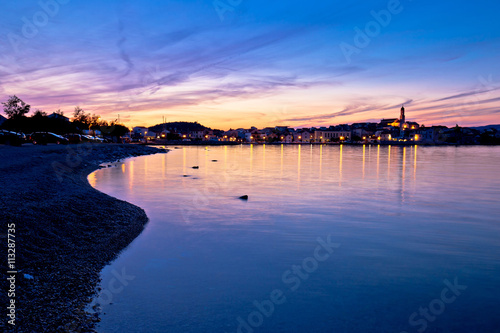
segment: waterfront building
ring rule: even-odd
[[[324,142],[341,141],[350,140],[351,138],[351,131],[318,131],[318,130],[314,132],[314,141],[324,143]]]
[[[387,119],[382,119],[378,126],[379,129],[385,129],[389,130],[396,127],[399,127],[399,119],[397,118],[391,118]]]

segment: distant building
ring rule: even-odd
[[[189,137],[193,139],[204,139],[205,137],[205,131],[201,130],[202,131],[198,130],[199,131],[190,131],[189,133]]]
[[[164,139],[167,138],[168,134],[172,133],[168,130],[164,129],[164,130],[160,131],[162,132],[156,133],[156,137],[160,139]],[[152,132],[148,131],[148,134]]]
[[[377,139],[380,141],[390,141],[392,140],[392,136],[391,132],[387,131],[381,131],[383,132],[379,133]]]
[[[404,124],[408,127],[405,128],[412,130],[416,130],[420,128],[420,125],[418,123],[414,122],[407,122]]]
[[[62,121],[68,122],[70,121],[69,118],[64,116],[64,115],[56,113],[53,113],[49,115],[48,118],[53,119],[64,120]]]
[[[134,127],[132,131],[134,137],[135,136],[139,136],[143,138],[146,137],[148,130],[148,128],[140,126],[136,127]]]
[[[399,119],[395,118],[391,118],[387,119],[382,119],[378,126],[379,128],[388,129],[392,128],[393,127],[399,127]]]
[[[443,141],[444,135],[443,137],[444,132],[447,128],[444,126],[433,126],[431,127],[423,127],[416,131],[415,135],[414,136],[415,141],[418,141],[424,143],[439,143]]]
[[[315,131],[314,134],[314,141],[316,142],[320,142],[339,141],[350,140],[351,138],[351,131]]]
[[[252,133],[248,132],[246,132],[245,131],[244,136],[245,141],[250,142],[254,141],[253,140],[253,136]]]
[[[279,132],[284,132],[288,130],[290,128],[287,126],[276,126],[275,129]]]
[[[301,137],[301,142],[311,142],[311,141],[313,138],[313,134],[311,132],[302,130],[302,131],[299,132]]]
[[[373,134],[374,133],[363,128],[356,128],[358,129],[354,129],[352,132],[353,137],[356,136],[364,140],[366,140],[367,137]]]
[[[147,140],[153,140],[157,138],[158,136],[158,134],[157,133],[150,130],[148,130],[144,136]]]

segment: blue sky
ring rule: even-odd
[[[491,1],[351,1],[289,1],[277,2],[240,0],[200,1],[128,1],[27,0],[0,4],[0,97],[2,101],[15,94],[36,108],[49,112],[60,109],[69,116],[76,105],[110,120],[118,117],[128,125],[154,125],[166,116],[168,121],[197,121],[216,128],[283,125],[296,126],[315,126],[378,120],[385,117],[398,117],[400,104],[405,103],[409,119],[425,124],[468,125],[499,123],[500,71],[498,60],[500,41],[499,4]],[[385,21],[377,22],[373,13],[378,13]],[[346,56],[346,47],[357,50]],[[359,38],[358,30],[367,36]]]

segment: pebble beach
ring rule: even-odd
[[[15,270],[15,326],[2,320],[0,330],[8,332],[92,332],[99,319],[96,315],[85,311],[97,290],[102,268],[111,261],[141,233],[148,219],[143,209],[126,202],[113,198],[92,188],[86,179],[89,174],[107,163],[135,156],[166,153],[166,149],[137,145],[99,144],[63,145],[40,146],[26,145],[20,147],[0,146],[0,211],[2,223],[1,237],[6,241],[8,228],[15,225]],[[9,290],[9,282],[5,276],[1,281],[3,291]],[[10,304],[4,291],[1,296],[3,304]],[[2,267],[7,267],[7,255],[2,257]]]

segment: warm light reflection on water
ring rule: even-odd
[[[343,146],[341,143],[340,147],[339,160],[339,185],[341,188],[342,184],[342,172],[343,154]]]
[[[113,305],[104,305],[100,332],[237,332],[238,317],[245,318],[256,309],[252,302],[265,300],[274,288],[286,291],[287,302],[279,307],[258,329],[263,332],[415,332],[418,327],[409,325],[408,319],[411,314],[440,296],[444,278],[452,281],[456,277],[469,288],[454,303],[446,306],[446,312],[429,325],[429,332],[493,332],[499,326],[497,317],[500,279],[500,227],[498,222],[500,194],[499,166],[500,147],[427,147],[323,145],[252,145],[220,147],[182,147],[163,154],[128,159],[117,167],[99,170],[89,176],[89,182],[99,190],[144,208],[151,219],[144,231],[114,263],[103,271],[103,287],[123,268],[135,278],[121,292],[113,295]],[[342,246],[328,260],[320,263],[295,293],[282,279],[283,273],[312,255],[318,238],[329,235]],[[237,199],[248,194],[249,201]]]
[[[96,174],[97,173],[92,173],[88,176],[88,180],[89,184],[93,187],[95,187],[97,183]]]

